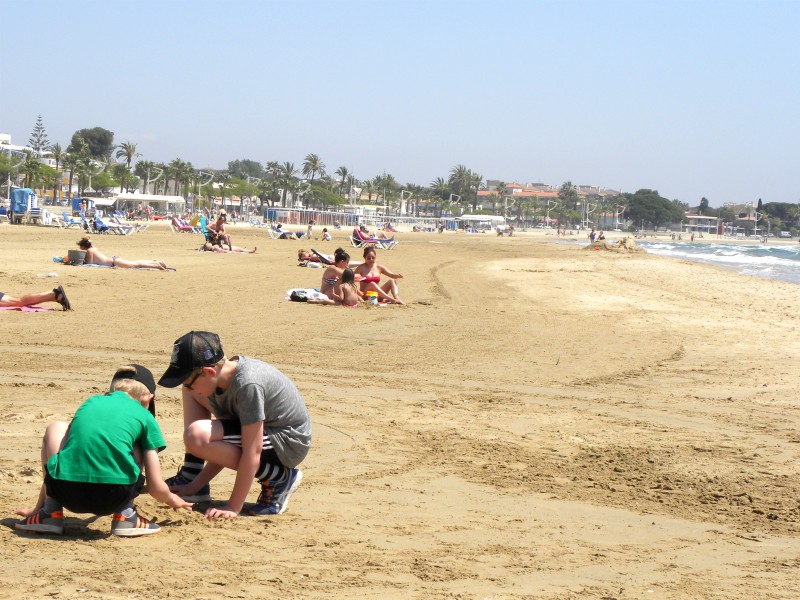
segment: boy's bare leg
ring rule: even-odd
[[[60,451],[66,438],[69,427],[68,423],[59,421],[50,423],[46,429],[43,439],[40,456],[41,456],[42,474],[44,478],[45,466],[51,457]],[[35,507],[31,508],[21,508],[15,509],[14,513],[26,517],[38,512],[44,505],[46,494],[46,490],[43,482]]]

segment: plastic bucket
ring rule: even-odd
[[[367,302],[373,304],[378,304],[378,293],[375,291],[367,291],[365,294]]]
[[[79,266],[84,264],[85,260],[86,251],[82,250],[68,250],[68,256],[70,264],[75,266]]]

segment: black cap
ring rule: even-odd
[[[201,367],[214,365],[225,357],[219,336],[215,333],[203,331],[192,331],[179,338],[175,341],[169,366],[158,382],[160,386],[172,388],[181,385],[193,371]]]
[[[116,372],[112,378],[112,383],[117,380],[122,379],[131,379],[137,381],[142,384],[154,395],[147,409],[155,416],[155,398],[156,386],[154,378],[150,370],[141,365],[135,364],[126,365],[133,368],[133,373],[128,369],[123,367]]]

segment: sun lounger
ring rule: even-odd
[[[399,242],[395,241],[394,237],[383,239],[365,235],[357,229],[354,229],[352,234],[349,238],[353,247],[360,248],[371,245],[383,250],[392,250]]]
[[[74,226],[81,228],[82,223],[81,220],[72,218],[67,215],[66,212],[62,211],[62,217],[65,229],[68,229]]]
[[[272,239],[302,239],[306,236],[304,233],[279,230],[272,226],[268,226],[267,229],[269,234]],[[292,232],[295,236],[295,238],[290,237],[290,236],[286,234],[292,234]]]

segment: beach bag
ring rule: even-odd
[[[296,302],[307,302],[308,300],[307,294],[305,290],[300,289],[298,290],[293,290],[290,295],[290,300]]]

